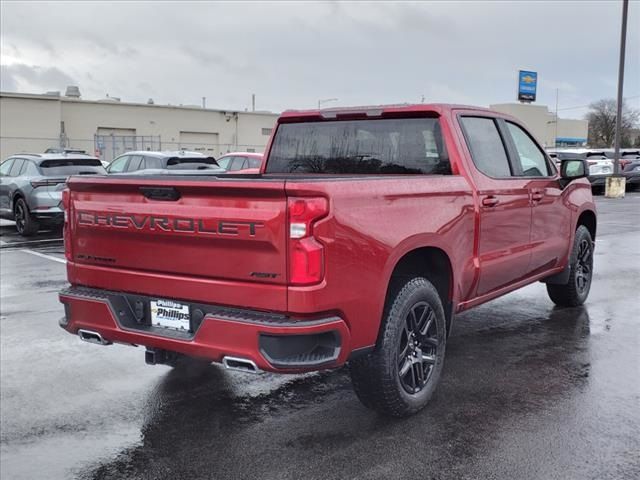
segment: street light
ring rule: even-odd
[[[318,102],[318,109],[321,109],[323,104],[325,104],[331,102],[338,101],[338,98],[329,98],[325,99],[319,99]]]

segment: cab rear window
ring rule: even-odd
[[[439,120],[435,118],[407,118],[403,119],[349,120],[280,124],[277,129],[266,169],[266,173],[343,174],[451,174],[450,164],[442,136]]]

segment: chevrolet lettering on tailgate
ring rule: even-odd
[[[174,232],[197,233],[215,235],[228,235],[232,236],[247,235],[251,237],[255,237],[258,229],[264,227],[264,223],[258,222],[208,219],[146,215],[121,214],[97,212],[77,211],[77,224],[83,226],[91,226],[105,228],[116,228],[163,232]]]

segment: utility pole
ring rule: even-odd
[[[622,19],[620,43],[620,51],[618,77],[617,106],[616,124],[614,150],[614,175],[607,178],[605,189],[605,196],[612,198],[623,198],[625,193],[625,177],[620,174],[620,147],[621,137],[622,115],[623,92],[626,39],[628,8],[629,0],[623,0],[622,5]]]
[[[557,147],[558,145],[558,140],[557,142],[558,136],[558,114],[559,94],[559,90],[557,87],[556,91],[556,95],[555,116],[555,127],[554,146]]]

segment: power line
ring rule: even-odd
[[[558,111],[571,110],[576,109],[587,108],[591,105],[589,104],[585,105],[559,108]],[[640,94],[635,96],[625,97],[624,100],[630,100],[638,98],[640,98]]]

